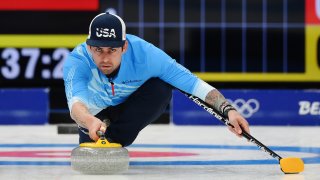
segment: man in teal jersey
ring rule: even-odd
[[[101,13],[91,21],[89,29],[89,35],[86,42],[75,47],[66,60],[63,68],[64,74],[65,90],[71,117],[78,124],[79,128],[80,143],[91,141],[95,141],[99,138],[96,133],[99,130],[105,131],[104,125],[101,120],[108,118],[112,122],[105,133],[108,139],[113,142],[119,143],[125,146],[132,144],[141,130],[156,119],[163,113],[171,98],[173,86],[183,91],[196,96],[208,103],[215,109],[228,118],[234,128],[229,127],[230,130],[238,136],[241,136],[241,127],[249,133],[249,127],[248,122],[235,110],[219,91],[194,75],[188,70],[182,66],[164,52],[158,48],[138,37],[133,35],[127,34],[125,24],[119,16],[107,13]]]

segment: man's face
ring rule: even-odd
[[[88,46],[88,48],[92,54],[93,59],[99,70],[105,74],[109,75],[110,74],[120,66],[122,55],[127,49],[127,41],[126,41],[123,47],[114,48],[112,47],[100,47]]]

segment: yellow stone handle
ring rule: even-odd
[[[82,143],[81,142],[80,147],[84,147],[99,148],[115,148],[122,147],[122,145],[117,143],[111,143],[106,139],[100,139],[96,142],[86,143]]]

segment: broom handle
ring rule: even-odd
[[[218,111],[213,108],[211,108],[211,105],[210,105],[199,98],[183,91],[181,89],[180,91],[184,94],[188,97],[188,98],[201,107],[209,113],[215,117],[223,123],[228,126],[235,127],[231,124],[230,124],[228,119],[221,115]],[[258,148],[267,153],[274,158],[275,158],[279,161],[283,158],[270,149],[259,141],[248,133],[240,126],[242,130],[242,134],[241,135],[247,139],[249,141],[256,145]]]

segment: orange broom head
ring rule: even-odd
[[[282,171],[286,174],[296,174],[304,171],[304,161],[303,163],[302,159],[294,157],[290,157],[286,158],[282,158],[280,161],[280,166]]]

